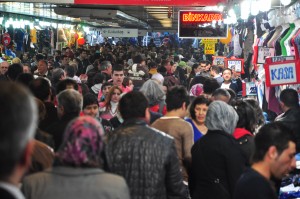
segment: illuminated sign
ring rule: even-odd
[[[178,17],[178,29],[179,37],[182,38],[213,38],[217,39],[222,38],[227,38],[227,26],[224,22],[223,14],[221,12],[213,11],[197,11],[192,10],[188,11],[179,11]]]
[[[210,22],[214,21],[223,20],[222,15],[223,14],[215,13],[203,13],[201,14],[189,12],[190,13],[183,13],[182,16],[182,21],[185,22],[201,22],[205,23],[206,22]]]

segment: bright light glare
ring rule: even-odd
[[[241,14],[241,18],[245,20],[246,19],[248,19],[250,12],[250,2],[248,0],[244,0],[241,4],[241,10],[242,10]]]
[[[259,0],[258,2],[260,11],[265,12],[270,10],[271,8],[271,0]]]
[[[291,0],[280,0],[281,3],[285,6],[289,5],[291,2]]]
[[[254,16],[258,14],[259,12],[258,6],[259,8],[258,1],[256,0],[252,0],[251,3],[251,15],[255,15]]]

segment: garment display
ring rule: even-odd
[[[287,56],[287,51],[289,50],[290,52],[290,49],[287,49],[286,45],[285,47],[285,42],[288,38],[295,28],[295,24],[291,23],[293,24],[290,24],[290,28],[287,30],[289,30],[285,35],[280,41],[281,51],[283,56]]]
[[[269,42],[268,41],[267,47],[271,47],[269,48],[273,47],[273,48],[275,47],[275,43],[280,36],[283,29],[282,26],[279,26],[275,28],[275,31],[272,37]]]
[[[289,30],[289,26],[287,24],[283,24],[285,25],[282,25],[282,30],[279,37],[274,41],[275,45],[274,48],[275,46],[275,55],[278,56],[282,55],[282,51],[280,43],[281,39],[286,35]]]

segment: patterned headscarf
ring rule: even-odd
[[[101,159],[100,155],[102,151],[104,145],[103,140],[104,131],[100,123],[95,119],[89,116],[83,116],[75,119],[70,122],[65,131],[64,135],[64,139],[62,144],[57,152],[56,157],[57,164],[66,166],[83,167],[99,167],[101,163]]]
[[[190,90],[190,96],[195,96],[196,97],[202,94],[203,92],[203,84],[196,84],[192,86]]]

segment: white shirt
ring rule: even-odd
[[[230,88],[230,85],[231,83],[228,84],[222,83],[221,88],[228,89]]]
[[[25,199],[24,195],[21,192],[19,188],[9,183],[4,182],[0,182],[0,187],[4,189],[12,195],[17,199]]]

